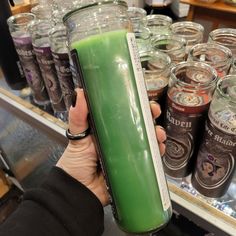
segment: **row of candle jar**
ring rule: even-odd
[[[228,189],[235,171],[236,139],[236,75],[228,75],[218,79],[216,70],[204,62],[182,62],[172,68],[168,86],[163,96],[165,103],[160,105],[162,105],[164,117],[162,125],[165,127],[167,136],[166,145],[166,151],[163,157],[163,165],[166,174],[175,178],[182,178],[191,174],[191,181],[192,185],[197,191],[205,196],[213,198],[221,197],[226,193]]]
[[[148,47],[151,41],[151,38],[162,35],[170,35],[174,34],[174,35],[183,37],[186,41],[187,45],[187,48],[195,44],[203,42],[204,27],[200,24],[188,21],[182,22],[173,23],[173,20],[169,16],[158,14],[147,15],[147,13],[144,9],[135,7],[128,7],[128,14],[131,20],[132,25],[134,33],[135,33],[136,37],[140,43],[140,51],[145,50],[144,44]]]
[[[232,57],[236,58],[236,29],[228,28],[216,29],[209,33],[208,43],[214,43],[218,45],[214,46],[213,44],[210,48],[205,48],[204,44],[199,45],[195,47],[194,46],[203,42],[199,40],[194,41],[190,39],[190,33],[187,32],[189,28],[190,32],[190,23],[193,28],[193,25],[198,23],[190,22],[178,22],[174,24],[180,24],[183,26],[183,30],[186,29],[186,36],[183,32],[182,36],[174,34],[170,35],[157,35],[155,36],[145,35],[145,37],[141,36],[139,33],[135,35],[137,42],[139,53],[141,54],[147,51],[154,50],[161,51],[169,55],[174,65],[180,62],[184,61],[191,56],[193,60],[202,61],[207,61],[210,63],[215,65],[224,63],[230,65],[232,62]],[[227,67],[225,72],[221,75],[227,74]],[[191,36],[194,37],[194,32]],[[205,57],[200,55],[205,54]],[[229,50],[231,51],[229,54]]]
[[[31,89],[34,103],[44,109],[49,110],[49,106],[52,109],[55,116],[65,121],[67,120],[68,112],[71,102],[71,98],[75,85],[72,74],[68,51],[66,45],[66,32],[64,26],[60,24],[55,26],[50,19],[36,19],[35,15],[31,13],[22,13],[10,17],[8,20],[9,29],[17,52],[29,86]]]
[[[174,66],[172,58],[168,51],[166,54],[164,50],[154,50],[141,53],[140,56],[141,61],[145,80],[150,101],[151,100],[160,100],[169,82],[170,71],[172,67],[179,64],[174,61]],[[229,74],[236,74],[235,66],[235,62],[233,59],[231,50],[223,46],[213,43],[202,43],[196,45],[191,48],[187,57],[187,61],[204,62],[209,65],[216,70],[219,78],[221,78]]]
[[[210,197],[220,197],[225,194],[230,184],[235,171],[236,137],[236,75],[232,75],[222,76],[220,80],[217,71],[211,66],[203,62],[188,61],[179,63],[170,69],[171,65],[171,60],[169,56],[161,52],[153,51],[141,55],[141,61],[148,93],[149,100],[155,100],[161,105],[162,115],[158,118],[157,123],[165,127],[167,135],[166,146],[166,152],[163,158],[163,163],[166,175],[176,178],[182,178],[192,174],[192,186],[199,192],[205,196]],[[209,47],[213,44],[205,44]]]
[[[233,61],[232,53],[230,49],[224,46],[214,43],[203,43],[193,46],[189,51],[186,62],[172,63],[169,54],[159,50],[154,50],[141,53],[140,56],[149,99],[158,101],[161,106],[162,113],[157,122],[165,127],[167,133],[166,152],[163,158],[163,163],[166,175],[176,178],[182,178],[192,174],[191,180],[193,186],[197,191],[205,196],[217,198],[223,196],[227,191],[231,182],[235,170],[234,161],[236,150],[236,84],[235,61]],[[215,90],[217,80],[221,81]],[[229,73],[233,75],[226,75]]]
[[[166,35],[171,35],[178,36],[185,39],[186,43],[186,53],[195,44],[203,42],[204,27],[198,23],[188,21],[184,21],[173,23],[173,20],[169,16],[158,14],[147,15],[147,13],[144,9],[135,7],[128,7],[128,13],[132,23],[133,29],[138,39],[145,41],[146,45],[150,44],[151,38],[155,38],[155,36]],[[236,55],[236,45],[235,34],[236,34],[234,29],[219,29],[214,31],[209,34],[209,41],[216,41],[221,42],[222,45],[229,47],[234,55]],[[232,37],[228,37],[231,33]]]
[[[236,102],[236,70],[235,66],[236,46],[236,30],[229,28],[217,29],[211,32],[207,43],[191,40],[196,32],[193,27],[200,24],[190,22],[179,22],[171,25],[170,29],[174,26],[181,32],[180,36],[175,34],[159,35],[152,33],[147,29],[146,39],[136,32],[136,36],[149,99],[158,101],[161,106],[162,116],[156,121],[165,127],[167,133],[166,152],[163,158],[163,163],[166,174],[175,178],[182,178],[192,174],[191,181],[194,188],[200,193],[208,197],[218,198],[224,195],[228,189],[235,171],[234,160],[236,152],[236,112],[235,108]],[[139,24],[139,33],[144,29]]]

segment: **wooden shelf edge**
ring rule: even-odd
[[[199,197],[194,196],[191,194],[180,188],[174,184],[168,181],[168,186],[170,191],[171,199],[171,200],[175,202],[196,215],[201,218],[205,220],[216,227],[219,228],[224,231],[230,235],[231,235],[232,232],[236,232],[236,219],[226,214],[207,203],[206,200],[202,199]]]
[[[22,3],[24,4],[20,4],[13,7],[11,7],[11,10],[13,15],[25,12],[30,12],[32,7],[30,3]]]
[[[197,7],[205,8],[214,10],[219,11],[227,12],[236,14],[236,7],[230,5],[223,2],[225,1],[221,0],[220,0],[213,3],[210,3],[199,0],[180,0],[180,2],[185,4],[189,4],[190,6]]]
[[[7,102],[18,109],[32,117],[33,117],[43,123],[47,124],[49,127],[54,129],[60,133],[64,135],[65,132],[64,132],[68,125],[62,121],[53,116],[37,107],[30,103],[6,90],[5,89],[0,87],[0,99],[5,100],[3,101]]]

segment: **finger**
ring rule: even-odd
[[[154,119],[155,119],[159,117],[161,113],[161,109],[159,104],[157,102],[153,101],[151,101],[150,104],[152,114],[153,118]]]
[[[158,142],[161,143],[165,142],[167,137],[166,134],[166,133],[163,127],[161,126],[156,126],[156,134]]]
[[[163,143],[159,143],[159,148],[160,154],[162,157],[165,153],[166,145]]]
[[[88,113],[88,109],[84,94],[83,89],[79,89],[79,88],[74,91],[77,93],[76,99],[75,106],[71,106],[69,112],[69,129],[72,134],[76,134],[80,133],[84,131],[88,128],[88,123],[87,119]]]

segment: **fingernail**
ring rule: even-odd
[[[159,105],[156,101],[152,100],[148,102],[150,102],[150,104],[154,104]]]
[[[166,132],[165,128],[161,126],[158,127],[163,130],[165,132]]]
[[[76,105],[77,97],[77,93],[78,92],[74,91],[71,97],[71,103],[72,107],[75,107]]]
[[[156,119],[153,119],[154,126],[155,125],[157,125]]]

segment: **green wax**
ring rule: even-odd
[[[94,35],[76,42],[72,44],[72,49],[76,49],[82,70],[82,72],[91,114],[95,124],[103,162],[109,184],[111,189],[112,199],[116,209],[116,220],[120,227],[125,231],[132,233],[140,233],[150,231],[158,228],[167,222],[169,217],[168,213],[163,210],[157,181],[155,173],[149,144],[145,127],[135,80],[127,43],[126,34],[126,30],[119,30],[104,33],[99,35]]]

